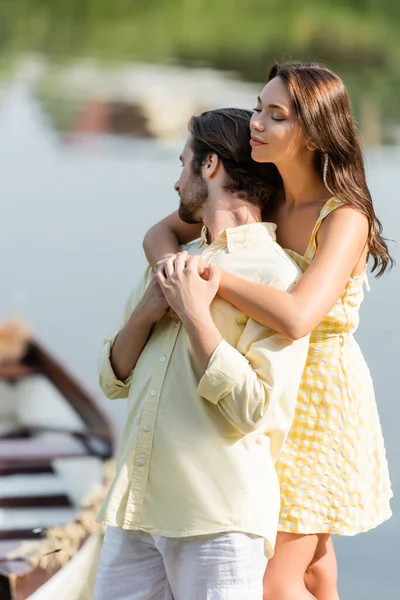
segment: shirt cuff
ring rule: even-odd
[[[197,389],[198,394],[215,405],[232,391],[234,387],[241,379],[241,373],[247,369],[249,364],[246,358],[223,339],[214,351],[211,357],[206,370],[199,382]]]
[[[113,336],[105,339],[99,358],[99,370],[102,383],[106,385],[109,388],[115,387],[120,388],[127,388],[130,386],[132,378],[132,372],[125,381],[122,381],[117,378],[113,370],[110,359],[111,354],[111,350],[118,332]]]

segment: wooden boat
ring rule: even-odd
[[[91,579],[102,536],[101,528],[95,524],[94,518],[103,495],[108,461],[112,455],[112,427],[91,397],[41,345],[34,340],[18,322],[0,326],[0,600],[89,600],[91,596]]]

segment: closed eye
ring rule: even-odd
[[[257,108],[253,108],[253,111],[259,113],[261,112],[261,109]]]

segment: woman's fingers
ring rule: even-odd
[[[188,259],[186,265],[186,271],[187,273],[198,274],[198,268],[200,257],[197,255],[190,255]]]
[[[162,269],[166,277],[167,278],[171,278],[174,272],[174,268],[175,260],[176,260],[175,256],[171,256],[165,261],[164,268]]]
[[[189,255],[186,250],[175,254],[171,255],[158,263],[157,264],[155,272],[162,272],[166,278],[171,278],[185,272],[190,272],[194,273],[195,271],[204,279],[209,279],[209,269],[210,265],[202,259],[200,255]]]
[[[174,275],[177,276],[184,272],[188,260],[188,256],[186,251],[185,251],[176,255],[176,257],[174,263]]]

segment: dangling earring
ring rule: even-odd
[[[333,196],[334,194],[334,193],[330,188],[327,182],[327,173],[329,161],[329,158],[328,153],[324,152],[324,156],[323,175],[323,181],[326,188]]]

